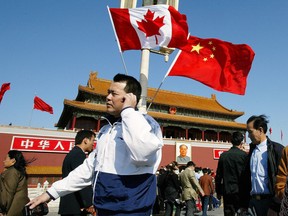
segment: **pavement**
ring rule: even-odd
[[[60,215],[58,213],[59,203],[60,199],[57,199],[57,200],[49,202],[48,204],[49,210],[48,216],[56,216]],[[28,190],[30,199],[34,198],[39,195],[42,194],[45,189],[41,188],[34,188],[34,189],[29,188]],[[222,204],[219,208],[215,208],[211,211],[208,211],[207,214],[209,216],[222,216],[224,215],[223,210]],[[197,216],[201,216],[202,214],[202,212],[199,212],[194,214]],[[181,216],[185,216],[185,211],[181,211]],[[156,215],[151,215],[154,216],[164,216],[164,214],[158,214]]]
[[[211,211],[208,211],[207,214],[209,216],[222,216],[224,215],[223,210],[223,208],[221,207],[217,208],[215,208]],[[58,207],[49,207],[49,211],[48,216],[57,216],[60,215],[56,212],[58,212]],[[195,216],[201,216],[202,214],[202,212],[197,212],[199,213],[195,213]],[[182,211],[181,214],[181,216],[185,216],[185,211]],[[157,215],[158,216],[164,216],[164,214],[157,214]],[[156,216],[156,215],[152,215],[152,216]],[[56,201],[51,201],[54,202]]]

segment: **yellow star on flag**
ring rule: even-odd
[[[192,49],[191,52],[195,51],[199,54],[200,54],[200,50],[205,47],[200,46],[200,43],[199,43],[195,46],[196,45],[192,45]]]

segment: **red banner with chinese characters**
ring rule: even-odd
[[[221,154],[224,152],[228,151],[228,149],[213,149],[213,155],[214,159],[219,159]]]
[[[74,139],[62,139],[52,138],[38,137],[18,136],[13,136],[12,142],[11,145],[11,150],[29,151],[44,152],[66,153],[68,153],[74,146]]]

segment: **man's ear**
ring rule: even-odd
[[[260,130],[260,132],[264,133],[264,129],[261,127],[260,126],[258,130]]]
[[[84,138],[83,143],[84,141],[85,146],[88,142],[88,138]]]

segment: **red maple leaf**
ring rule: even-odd
[[[145,33],[146,35],[146,37],[150,37],[154,35],[156,40],[156,44],[158,44],[158,40],[156,36],[157,35],[162,35],[159,33],[159,29],[164,25],[163,20],[164,20],[164,16],[160,17],[159,16],[155,19],[153,20],[155,11],[154,13],[148,9],[147,13],[144,16],[145,20],[140,21],[142,22],[137,21],[138,27],[138,29]]]

